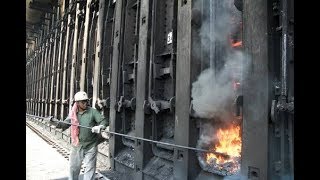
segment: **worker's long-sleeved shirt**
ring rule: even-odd
[[[109,125],[109,121],[95,109],[88,107],[85,111],[81,112],[77,112],[77,117],[79,121],[79,124],[83,126],[91,127],[99,125],[104,125],[105,127]],[[82,127],[79,127],[79,143],[84,149],[88,150],[94,146],[98,144],[98,137],[96,133],[92,133],[90,129]],[[59,122],[57,126],[55,127],[60,128],[62,128],[63,131],[70,127],[70,125],[65,123]],[[71,123],[71,121],[70,117],[67,117],[64,121],[64,122]]]

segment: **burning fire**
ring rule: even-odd
[[[236,160],[239,159],[241,155],[241,147],[242,143],[240,135],[240,125],[231,125],[231,127],[226,129],[219,128],[216,134],[217,140],[218,141],[213,148],[215,152],[227,155],[228,157],[217,154],[211,153],[207,153],[206,156],[206,161],[209,165],[210,164],[216,160],[216,164],[220,164],[231,163],[239,164],[240,163]],[[238,164],[233,170],[236,171],[240,168]]]
[[[242,41],[237,41],[239,42],[232,43],[231,46],[234,47],[242,47]]]

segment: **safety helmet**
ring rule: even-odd
[[[83,91],[80,91],[76,93],[74,97],[74,100],[77,101],[88,100],[88,98],[87,93]]]

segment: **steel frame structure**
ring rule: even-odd
[[[64,15],[57,3],[52,12],[47,12],[44,21],[45,27],[36,34],[34,51],[27,49],[28,57],[26,67],[26,113],[37,116],[52,116],[57,119],[64,119],[73,102],[73,95],[76,91],[83,90],[89,93],[91,106],[97,109],[110,120],[110,131],[128,135],[122,136],[110,134],[109,145],[110,171],[128,179],[223,179],[223,176],[202,170],[197,159],[197,151],[180,147],[196,147],[201,134],[201,125],[208,120],[194,116],[191,93],[192,85],[204,69],[211,68],[218,70],[224,66],[222,59],[225,53],[222,42],[207,43],[201,36],[204,22],[208,22],[206,35],[210,37],[218,30],[219,14],[223,6],[220,1],[200,0],[86,0],[82,1],[72,0],[65,0]],[[294,167],[293,147],[294,143],[294,70],[293,42],[294,38],[293,25],[294,21],[293,0],[235,0],[236,8],[241,11],[243,51],[251,58],[243,65],[249,67],[243,74],[243,84],[241,93],[235,98],[242,97],[237,106],[237,110],[241,109],[241,129],[242,141],[240,178],[266,180],[294,179],[293,171]],[[141,139],[148,139],[164,143],[149,143]],[[177,144],[168,147],[165,143]]]

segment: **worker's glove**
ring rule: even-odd
[[[103,125],[100,125],[92,127],[91,131],[93,132],[91,133],[100,133],[102,129],[105,129],[105,126]]]

